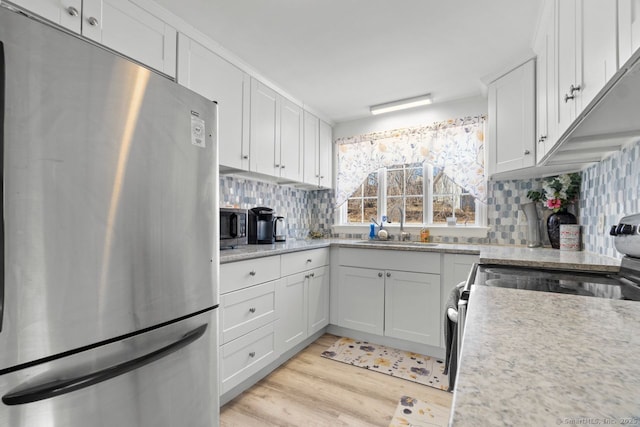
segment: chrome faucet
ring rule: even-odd
[[[399,211],[400,215],[400,239],[398,240],[405,241],[410,240],[410,233],[405,232],[404,229],[404,212],[401,207],[397,206],[395,206],[391,211],[390,213],[394,211],[396,209]]]

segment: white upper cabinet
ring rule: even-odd
[[[162,21],[127,0],[24,0],[15,3],[53,22],[80,34],[107,47],[172,77],[176,74],[176,30]]]
[[[276,168],[275,150],[276,144],[280,136],[280,130],[278,125],[280,113],[278,101],[278,94],[273,90],[252,77],[251,81],[250,134],[250,150],[249,167],[250,171],[275,176],[279,175],[279,166]]]
[[[319,155],[319,164],[318,168],[319,172],[319,187],[324,188],[332,188],[332,169],[333,165],[332,158],[332,127],[324,121],[320,120],[319,125],[319,147],[318,151]]]
[[[536,150],[536,162],[539,162],[548,151],[556,138],[555,119],[556,115],[555,92],[555,40],[554,7],[553,1],[547,1],[545,5],[543,19],[534,42],[534,50],[537,56],[536,65],[536,139],[537,143]]]
[[[558,132],[559,136],[565,131],[617,70],[617,38],[616,29],[617,21],[615,0],[556,0],[557,46],[557,67],[558,85],[556,101],[558,106],[557,117]]]
[[[332,130],[331,126],[305,110],[304,115],[304,177],[303,182],[323,188],[331,188],[332,184]]]
[[[272,176],[278,178],[284,178],[288,181],[302,181],[302,163],[303,111],[301,107],[283,97],[275,91],[252,77],[251,81],[250,134],[250,152],[249,171]]]
[[[578,104],[577,108],[581,111],[593,100],[596,95],[614,75],[618,69],[617,52],[617,11],[616,0],[582,0],[579,4],[581,19],[580,61],[578,69],[582,72],[581,79],[582,88],[580,92],[580,96],[576,98]]]
[[[250,80],[249,76],[241,70],[202,45],[181,33],[178,37],[178,66],[177,81],[182,85],[218,103],[219,126],[218,130],[219,144],[219,165],[237,169],[248,169],[249,161],[248,130],[248,119]]]
[[[276,176],[294,181],[302,181],[303,175],[302,153],[303,133],[303,109],[296,104],[286,99],[281,97],[280,102],[280,137],[276,144],[275,156],[276,160]]]
[[[81,17],[83,0],[13,0],[14,3],[46,19],[77,33],[81,33],[82,15]]]
[[[640,0],[618,0],[618,32],[619,42],[618,46],[619,50],[619,66],[622,66],[631,56],[634,52],[640,48]]]
[[[535,162],[535,60],[530,60],[490,84],[488,93],[489,117],[488,142],[489,152],[488,161],[490,174],[510,171],[527,167],[534,166]]]

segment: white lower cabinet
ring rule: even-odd
[[[224,264],[220,265],[220,319],[219,332],[220,354],[220,392],[224,394],[268,365],[277,358],[275,326],[276,314],[276,292],[280,285],[280,255]]]
[[[225,394],[252,377],[264,368],[275,362],[284,353],[325,327],[329,321],[329,248],[322,248],[223,264],[220,267],[220,290],[221,294],[219,335],[220,351],[220,394]]]
[[[385,271],[385,335],[415,342],[437,346],[440,342],[440,324],[439,320],[440,308],[439,290],[440,286],[440,276],[433,274],[392,271]]]
[[[368,333],[411,341],[417,343],[435,346],[440,346],[441,327],[440,291],[441,285],[441,257],[439,253],[408,252],[404,251],[343,249],[340,253],[340,264],[338,270],[337,299],[337,320],[338,326]]]
[[[305,265],[312,266],[329,262],[329,249],[320,249],[315,250],[282,255],[282,271],[298,271],[282,278],[276,292],[276,335],[277,350],[280,355],[289,350],[326,326],[329,322],[329,265],[324,265],[302,271]]]
[[[379,335],[384,335],[384,315],[385,281],[383,271],[366,268],[339,266],[338,301],[338,325],[344,327]]]
[[[220,350],[220,369],[221,393],[223,394],[230,390],[275,360],[277,356],[275,348],[275,331],[273,322],[272,322],[222,346]]]

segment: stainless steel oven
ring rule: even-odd
[[[220,208],[220,235],[219,239],[220,243],[220,249],[231,249],[248,243],[247,234],[247,209],[227,208]]]

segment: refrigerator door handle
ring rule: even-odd
[[[5,288],[4,265],[4,171],[3,167],[4,163],[4,123],[5,101],[5,70],[6,68],[4,50],[4,45],[0,40],[0,216],[0,302],[0,332],[2,331],[4,314],[4,292]]]
[[[68,393],[77,390],[88,387],[140,368],[152,362],[160,359],[190,344],[200,338],[206,331],[209,324],[204,324],[182,336],[180,339],[166,346],[147,354],[120,364],[92,373],[68,379],[48,381],[47,383],[38,384],[16,392],[10,392],[2,397],[2,402],[7,405],[19,405],[39,401]]]

